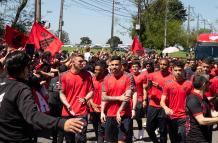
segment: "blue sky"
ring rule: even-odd
[[[109,38],[111,34],[111,14],[106,12],[98,11],[94,11],[91,4],[97,5],[101,8],[105,9],[109,9],[111,0],[66,0],[64,11],[64,24],[63,29],[69,33],[70,39],[72,44],[79,43],[80,41],[80,37],[87,36],[94,42],[92,43],[100,44],[104,44]],[[132,41],[129,35],[128,30],[123,27],[128,28],[132,26],[131,19],[128,17],[132,16],[129,14],[136,12],[137,10],[132,4],[126,0],[116,0],[120,2],[117,7],[121,8],[118,13],[123,16],[116,16],[115,21],[115,26],[114,35],[119,36],[124,43],[131,43]],[[199,13],[201,16],[201,20],[202,18],[206,19],[215,26],[218,31],[218,0],[182,0],[183,4],[187,8],[189,4],[193,8],[191,12],[192,12],[193,18]],[[42,18],[51,22],[51,29],[56,31],[58,28],[59,11],[60,4],[60,0],[45,0],[42,5]],[[191,28],[197,25],[196,21],[191,21]],[[86,4],[89,3],[89,6],[92,10],[89,9],[88,10]],[[201,22],[199,27],[203,27],[203,23]],[[99,2],[103,2],[101,6]],[[107,8],[106,4],[108,3]],[[83,5],[80,4],[83,3]]]

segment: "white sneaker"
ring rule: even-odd
[[[155,134],[158,135],[159,135],[159,128],[155,130]]]
[[[144,122],[143,125],[143,127],[146,127],[146,122]]]
[[[140,140],[144,138],[144,129],[140,130],[138,132],[138,139],[140,139]]]

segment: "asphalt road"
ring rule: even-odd
[[[146,131],[144,133],[144,138],[140,140],[138,138],[137,140],[138,134],[137,125],[135,121],[134,122],[134,137],[135,135],[134,143],[141,143],[145,142],[148,143],[152,143],[149,138]],[[95,141],[95,136],[94,131],[92,125],[93,124],[89,124],[88,126],[87,135],[87,139],[88,139],[87,143],[97,143],[96,139]],[[52,143],[52,142],[51,138],[47,137],[41,137],[38,139],[38,143]],[[218,130],[214,131],[213,132],[213,142],[211,143],[218,143]],[[170,143],[169,139],[168,138],[168,143]],[[142,120],[145,121],[145,119]]]

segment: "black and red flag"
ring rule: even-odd
[[[51,52],[53,56],[62,49],[61,48],[61,47],[63,44],[59,39],[43,27],[44,26],[40,24],[36,22],[35,22],[32,27],[32,29],[29,35],[29,39],[27,43],[30,44],[34,44],[37,50],[42,49],[45,51],[49,51]]]
[[[23,47],[24,47],[28,39],[28,36],[21,32],[7,25],[6,26],[5,33],[5,37],[4,39],[5,41],[10,47],[18,49],[18,48]]]

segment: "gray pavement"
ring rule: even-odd
[[[87,139],[88,139],[87,143],[97,143],[95,139],[95,136],[93,128],[91,124],[88,125]],[[141,140],[137,140],[139,139],[134,140],[134,143],[141,143],[145,142],[148,143],[152,143],[149,138],[146,131],[144,133],[144,138]],[[52,140],[50,139],[40,137],[38,140],[38,143],[52,143]],[[214,131],[213,134],[213,142],[211,143],[218,143],[218,130],[216,131]],[[138,136],[138,133],[136,121],[134,119],[134,135],[137,139]],[[168,138],[168,143],[170,143],[169,139]],[[142,120],[145,122],[145,119]]]

